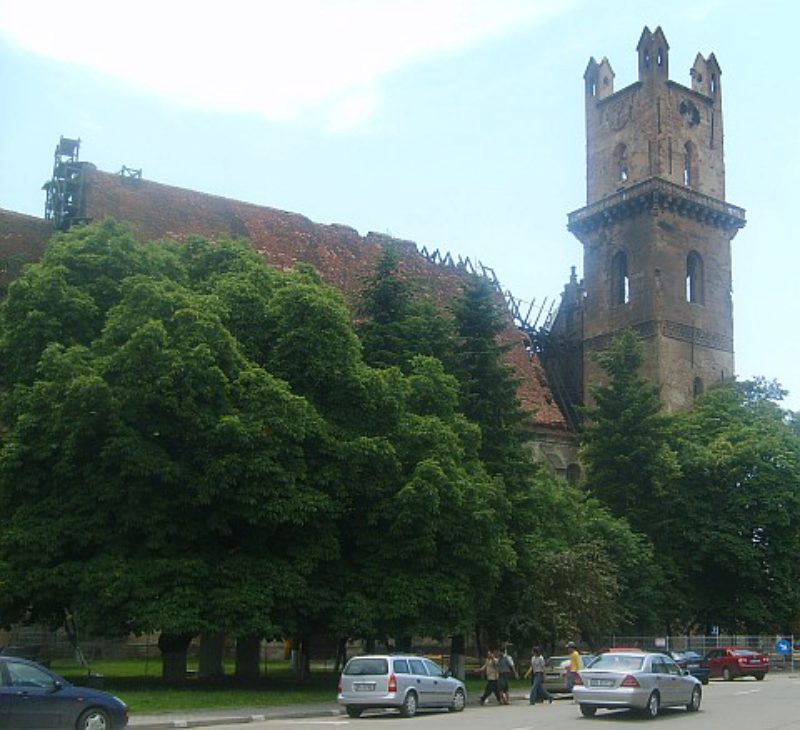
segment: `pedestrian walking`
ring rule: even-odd
[[[530,667],[525,675],[526,679],[530,675],[532,683],[529,699],[529,704],[533,705],[540,701],[547,700],[550,705],[553,701],[553,697],[544,686],[544,680],[545,660],[539,647],[534,647],[532,653]]]
[[[483,672],[487,681],[486,686],[479,700],[480,705],[484,705],[490,694],[494,694],[497,700],[498,704],[502,704],[501,696],[498,685],[499,676],[498,660],[492,650],[488,650],[486,659],[479,671]]]
[[[498,661],[499,679],[498,683],[501,699],[503,704],[510,704],[510,694],[509,696],[510,683],[512,676],[517,679],[518,675],[513,658],[506,650],[500,650]]]
[[[582,667],[581,657],[574,642],[570,641],[566,646],[569,652],[569,664],[566,676],[566,687],[568,692],[572,692],[579,671]]]

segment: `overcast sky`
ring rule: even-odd
[[[375,230],[480,261],[494,269],[506,289],[538,308],[556,302],[573,264],[581,275],[582,247],[566,230],[566,214],[585,205],[585,146],[583,73],[590,56],[610,58],[619,90],[637,79],[636,45],[643,26],[662,27],[670,44],[670,76],[686,86],[695,54],[714,52],[721,66],[728,202],[746,208],[748,223],[733,241],[736,369],[740,377],[774,377],[792,392],[783,405],[800,411],[800,347],[797,334],[800,246],[789,233],[800,174],[800,111],[795,54],[800,5],[788,0],[641,0],[637,2],[566,0],[232,0],[222,3],[140,0],[136,2],[0,0],[0,208],[42,216],[45,198],[40,186],[51,175],[53,150],[60,135],[82,138],[81,157],[112,173],[124,165],[141,169],[147,179],[300,213],[317,222],[349,224],[363,234]]]

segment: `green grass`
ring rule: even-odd
[[[304,681],[298,680],[290,669],[288,662],[270,662],[265,669],[262,664],[262,675],[256,682],[240,683],[233,677],[234,666],[229,664],[225,666],[226,677],[216,680],[200,680],[191,676],[179,685],[167,685],[161,679],[161,660],[152,659],[100,660],[92,662],[91,669],[94,674],[102,676],[101,684],[87,678],[87,671],[72,661],[53,661],[50,668],[71,682],[82,685],[93,684],[123,699],[129,707],[132,714],[150,714],[185,710],[254,708],[305,703],[331,702],[335,700],[338,676],[329,667],[313,666],[310,678]],[[466,683],[469,697],[478,697],[486,684],[484,679],[469,677]],[[528,680],[517,680],[512,683],[512,691],[527,690],[529,686]],[[196,671],[196,662],[189,662],[189,673]]]
[[[310,702],[310,703],[334,701],[338,676],[329,669],[313,668],[310,678],[304,681],[298,680],[290,670],[287,662],[270,663],[257,681],[241,683],[233,679],[233,666],[226,666],[226,677],[216,680],[200,680],[190,677],[179,685],[165,685],[161,679],[161,661],[151,660],[94,661],[91,667],[93,674],[103,676],[100,682],[87,678],[87,672],[73,662],[52,662],[51,668],[70,682],[83,685],[92,684],[119,697],[128,704],[132,714],[148,714],[183,710],[220,709],[243,707],[262,707]],[[190,673],[197,668],[189,663]]]

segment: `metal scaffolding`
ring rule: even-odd
[[[65,231],[75,224],[86,221],[84,192],[85,184],[84,170],[87,164],[79,160],[80,139],[71,139],[61,136],[58,144],[55,148],[53,174],[51,179],[42,187],[46,191],[45,220],[53,220],[55,228]]]

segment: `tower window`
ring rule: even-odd
[[[716,76],[715,74],[711,74],[710,81],[710,90],[712,94],[715,94],[717,89],[717,85]]]
[[[686,187],[697,187],[699,180],[698,159],[697,148],[691,141],[686,143],[684,150],[684,169],[683,182]]]
[[[627,146],[623,143],[619,143],[614,150],[614,167],[616,180],[619,182],[626,182],[629,178],[629,169],[627,151]]]
[[[687,257],[686,274],[686,301],[691,303],[703,305],[705,303],[704,298],[704,270],[703,259],[696,251],[692,251]]]
[[[657,57],[657,64],[658,66],[662,66],[664,62],[664,60],[663,49],[659,48],[658,50]]]
[[[611,303],[615,305],[627,304],[630,300],[630,294],[627,258],[625,252],[619,251],[614,256],[612,260],[611,275]]]
[[[702,395],[704,391],[704,387],[702,379],[698,377],[695,377],[693,383],[693,396],[695,399]]]

